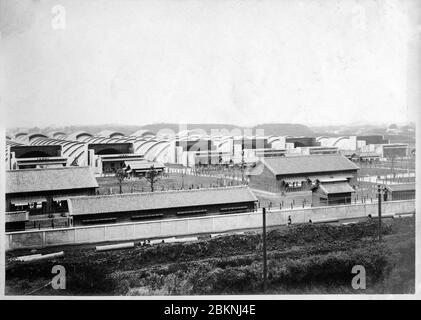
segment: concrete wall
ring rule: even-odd
[[[166,220],[95,226],[44,230],[28,231],[6,233],[5,242],[6,251],[21,248],[37,248],[57,245],[91,243],[110,241],[120,241],[140,239],[160,238],[202,233],[216,233],[239,229],[254,228],[260,228],[262,224],[262,217],[261,212],[246,213]],[[321,222],[333,219],[339,219],[367,217],[370,213],[373,217],[377,216],[377,202],[368,204],[363,204],[307,208],[288,210],[274,210],[267,213],[267,226],[287,225],[288,216],[291,216],[292,223],[305,223],[310,219],[314,222]],[[382,211],[383,215],[415,212],[415,200],[406,200],[404,201],[397,201],[383,202]]]

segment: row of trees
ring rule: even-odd
[[[143,177],[147,180],[150,186],[151,193],[152,191],[153,193],[155,189],[154,187],[156,182],[159,180],[160,176],[160,172],[154,168],[153,164],[148,171],[147,171]],[[122,194],[122,185],[125,179],[129,177],[129,175],[127,171],[123,169],[117,169],[115,176],[117,179],[119,183],[119,193]]]

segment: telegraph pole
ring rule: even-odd
[[[184,167],[183,167],[181,175],[182,181],[182,187],[180,188],[184,189],[184,176],[185,174],[184,169],[185,171]]]
[[[243,185],[244,183],[244,171],[245,167],[244,156],[244,147],[242,147],[242,153],[241,166],[242,180]]]
[[[264,207],[262,208],[263,226],[263,231],[262,235],[263,239],[263,292],[265,292],[267,288],[267,258],[266,239],[266,208]]]
[[[382,225],[381,208],[381,204],[382,198],[381,200],[382,194],[381,186],[379,183],[378,188],[378,231],[379,241],[382,241],[382,233],[381,229]]]

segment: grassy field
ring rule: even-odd
[[[27,262],[13,262],[11,258],[17,255],[28,254],[28,250],[7,253],[6,282],[6,295],[21,295],[39,289],[32,294],[39,295],[155,295],[248,294],[262,294],[262,249],[261,234],[253,231],[245,234],[229,235],[187,243],[172,243],[147,246],[136,244],[136,248],[96,253],[93,247],[65,247],[65,257],[50,260]],[[346,225],[307,224],[276,228],[268,232],[268,286],[267,293],[276,294],[345,293],[352,294],[377,293],[413,293],[415,272],[415,218],[384,219],[382,243],[377,240],[377,221],[368,220]],[[49,285],[42,287],[52,279],[51,269],[56,263],[66,267],[66,290],[53,290]],[[352,275],[351,270],[354,265],[365,266],[367,279],[365,290],[354,290],[351,285]],[[46,252],[58,251],[51,247]]]
[[[184,189],[195,188],[205,188],[221,186],[222,179],[214,177],[187,175],[181,176],[181,174],[175,173],[170,173],[169,175],[159,179],[155,186],[155,191],[178,189],[181,189],[184,185]],[[281,203],[282,203],[284,207],[290,207],[292,203],[295,206],[302,206],[304,200],[306,205],[311,204],[311,192],[302,192],[290,193],[283,196],[280,194],[274,194],[262,192],[254,192],[261,206],[269,207],[270,202],[273,208],[279,208]],[[150,191],[150,184],[144,179],[128,179],[123,181],[122,186],[122,193],[141,192],[146,192]],[[115,194],[119,193],[119,184],[117,179],[113,177],[101,177],[97,179],[99,186],[99,194]],[[240,185],[240,181],[233,181],[232,185]]]
[[[176,173],[171,173],[158,179],[154,187],[155,191],[179,189],[184,188],[184,189],[195,188],[206,188],[219,186],[222,180],[214,177],[208,177],[189,175],[183,175]],[[146,179],[127,179],[122,182],[122,193],[139,192],[146,192],[151,191],[150,183]],[[97,179],[99,186],[99,194],[114,194],[119,193],[119,181],[114,177],[98,177]],[[239,184],[236,181],[235,184]]]

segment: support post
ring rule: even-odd
[[[378,233],[379,241],[383,240],[382,239],[382,233],[381,228],[382,224],[381,209],[381,198],[382,196],[381,191],[381,187],[382,186],[378,185]]]
[[[266,208],[263,208],[262,210],[263,230],[262,234],[263,242],[263,292],[265,292],[267,288],[267,258],[266,239]]]

